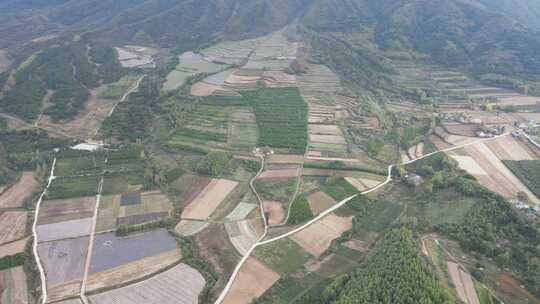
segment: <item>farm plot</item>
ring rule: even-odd
[[[260,296],[276,282],[280,278],[280,274],[276,272],[255,258],[250,257],[243,266],[231,289],[225,298],[223,303],[226,304],[247,303],[251,303],[252,300]]]
[[[60,177],[65,176],[98,174],[104,169],[105,165],[105,154],[98,153],[78,152],[70,152],[72,151],[64,153],[67,155],[62,155],[59,157],[57,159],[55,170],[55,176]]]
[[[226,219],[230,221],[237,221],[245,219],[248,216],[250,212],[258,207],[257,204],[250,203],[244,202],[240,202],[235,208],[232,212],[227,215]]]
[[[91,233],[92,225],[92,218],[84,218],[82,219],[72,220],[55,223],[39,225],[36,228],[39,242],[45,242],[64,239],[71,238],[75,238],[88,235]]]
[[[175,144],[203,146],[207,146],[219,148],[227,148],[227,143],[229,135],[230,121],[230,114],[231,110],[221,106],[199,105],[190,115],[190,119],[181,127],[176,130],[169,141],[169,146],[174,147]]]
[[[228,64],[240,64],[244,60],[248,58],[253,51],[260,43],[263,38],[259,38],[237,41],[228,41],[222,42],[201,51],[201,54],[208,58],[209,60],[218,62],[222,62]]]
[[[92,196],[97,194],[99,180],[99,176],[80,176],[82,177],[64,178],[58,178],[54,179],[46,193],[45,199],[51,200],[56,199],[62,199],[75,197],[79,197]]]
[[[26,171],[22,173],[20,180],[15,184],[0,194],[0,208],[18,208],[22,207],[24,203],[27,199],[31,197],[33,189],[38,185],[34,179],[34,173]]]
[[[102,197],[98,214],[96,231],[100,232],[112,230],[116,229],[120,225],[135,225],[162,219],[170,215],[173,208],[172,203],[167,197],[159,191],[152,191],[148,192],[134,192],[121,195],[105,196]]]
[[[257,125],[255,121],[255,115],[252,109],[248,108],[236,108],[232,114],[232,119],[230,135],[229,142],[230,146],[236,149],[251,151],[257,144],[258,140],[258,132]]]
[[[179,199],[182,203],[182,207],[184,207],[190,203],[201,194],[203,190],[207,187],[212,180],[212,178],[195,175],[189,174],[185,174],[172,184],[171,187],[180,194]]]
[[[27,237],[27,238],[12,242],[8,243],[4,245],[0,246],[0,258],[6,256],[13,255],[24,252],[29,239],[29,237]]]
[[[154,49],[146,47],[140,46],[127,45],[122,47],[116,47],[118,58],[122,67],[129,68],[151,68],[155,67],[153,57],[158,51]]]
[[[93,274],[117,267],[121,265],[164,253],[169,252],[179,252],[178,246],[173,237],[164,229],[155,230],[133,235],[122,237],[118,236],[114,233],[105,233],[96,235],[94,243],[90,268],[90,273]]]
[[[199,295],[202,291],[206,283],[204,277],[195,269],[185,264],[179,264],[166,271],[144,281],[124,287],[99,294],[90,297],[91,302],[97,304],[112,304],[119,303],[128,304],[149,303],[174,304],[186,304],[197,303]]]
[[[308,195],[307,199],[310,207],[313,213],[314,214],[318,214],[322,212],[335,205],[336,201],[331,197],[325,193],[320,191]]]
[[[273,226],[282,224],[285,218],[285,214],[286,212],[284,208],[283,203],[276,201],[263,201],[263,209],[266,215],[268,225]]]
[[[496,154],[499,159],[504,160],[513,160],[517,161],[522,160],[533,160],[537,158],[533,150],[525,143],[520,140],[510,136],[505,136],[496,139],[485,144]]]
[[[330,214],[307,228],[291,236],[290,238],[311,254],[316,257],[320,256],[323,253],[329,248],[333,240],[341,236],[346,231],[352,228],[352,217],[344,218],[338,216],[334,214]]]
[[[26,235],[27,229],[28,213],[24,211],[9,211],[1,214],[0,217],[0,245],[14,241],[22,238]]]
[[[44,268],[47,278],[47,288],[51,299],[58,299],[79,293],[81,280],[84,272],[84,266],[88,249],[89,237],[82,237],[64,240],[40,243],[38,246],[38,252]]]
[[[45,200],[40,208],[38,223],[39,225],[56,223],[64,221],[80,219],[91,217],[92,218],[96,202],[96,197],[83,197],[79,198],[75,198],[59,200]]]
[[[180,88],[185,83],[187,79],[201,73],[214,73],[227,68],[227,65],[214,63],[210,58],[207,58],[202,55],[191,52],[187,52],[179,55],[179,63],[174,71],[170,72],[167,76],[166,82],[164,83],[163,90],[170,91]]]
[[[246,254],[250,247],[257,242],[258,237],[256,231],[252,226],[250,220],[240,220],[242,221],[230,222],[226,223],[225,226],[226,230],[231,242],[238,252],[243,255]]]
[[[469,273],[465,271],[457,264],[453,262],[447,262],[448,270],[449,275],[457,292],[459,299],[463,302],[469,304],[480,304],[475,288],[473,281]]]
[[[185,207],[182,213],[182,218],[186,219],[207,220],[213,212],[218,206],[236,187],[238,183],[234,181],[223,179],[212,179],[208,185],[202,190],[200,194],[195,197],[191,203]]]
[[[298,178],[300,174],[300,166],[296,165],[283,165],[277,166],[273,165],[275,166],[271,166],[261,174],[258,178],[259,180],[276,181],[281,181]]]
[[[379,180],[366,178],[364,178],[345,177],[345,180],[348,182],[358,190],[360,191],[364,191],[375,187],[381,183],[383,181]]]
[[[525,192],[532,202],[538,203],[539,199],[508,169],[491,149],[484,143],[478,143],[466,147],[465,150],[486,174],[477,174],[481,172],[476,166],[468,168],[469,167],[461,167],[465,170],[471,170],[469,173],[476,176],[480,183],[493,191],[498,193],[508,198],[514,198],[518,192]]]
[[[24,304],[29,302],[28,295],[27,280],[26,275],[22,266],[13,268],[0,271],[0,303]]]
[[[307,107],[299,93],[298,88],[281,88],[279,89],[263,89],[259,90],[251,96],[252,102],[254,106],[259,132],[259,145],[285,149],[290,153],[295,154],[303,154],[306,148],[307,142]]]
[[[181,236],[182,236],[186,237],[194,235],[206,228],[209,224],[209,223],[205,221],[187,220],[182,220],[176,225],[175,230],[175,232]]]
[[[303,268],[305,263],[313,257],[296,243],[287,238],[258,247],[255,251],[255,258],[268,266],[275,271],[283,275],[287,275],[292,274]]]

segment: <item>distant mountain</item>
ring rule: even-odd
[[[361,34],[369,45],[384,50],[411,50],[429,54],[437,62],[453,66],[461,66],[469,68],[476,73],[492,73],[533,78],[540,74],[540,37],[533,29],[540,4],[525,0],[288,0],[56,0],[48,1],[26,0],[4,0],[0,5],[0,48],[12,47],[47,34],[86,33],[92,38],[108,44],[131,43],[151,44],[182,50],[195,49],[209,44],[218,39],[240,39],[261,35],[295,22],[315,33]],[[350,43],[346,37],[340,37],[341,42]],[[356,45],[357,49],[365,46]]]

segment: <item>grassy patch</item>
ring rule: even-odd
[[[256,257],[271,267],[271,268],[284,275],[291,274],[302,268],[305,263],[312,257],[297,244],[288,238],[286,238],[258,248],[255,252]]]
[[[325,183],[321,186],[321,190],[333,198],[338,202],[358,192],[358,190],[348,183],[344,178],[331,176],[326,179]]]
[[[296,180],[282,181],[273,181],[255,180],[255,186],[257,190],[263,199],[268,200],[284,202],[289,202],[290,197],[294,194],[296,186]]]
[[[313,214],[309,205],[308,199],[304,196],[298,196],[295,200],[291,206],[289,219],[288,220],[288,224],[294,225],[302,223],[307,221],[313,218]]]

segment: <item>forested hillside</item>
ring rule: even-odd
[[[379,241],[368,259],[354,273],[347,277],[338,277],[323,293],[323,303],[343,304],[350,303],[412,303],[449,303],[448,299],[442,291],[436,278],[430,271],[427,264],[420,258],[417,244],[413,238],[412,232],[406,229],[390,231]]]

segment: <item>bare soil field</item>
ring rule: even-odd
[[[237,182],[224,179],[213,179],[189,205],[185,207],[182,213],[182,218],[204,220],[208,219],[213,212],[218,206],[234,189],[238,184]]]
[[[279,274],[261,262],[251,256],[243,266],[231,289],[224,300],[223,304],[228,304],[251,303],[252,300],[260,296],[276,282],[280,278]]]
[[[0,196],[0,208],[21,208],[25,200],[29,198],[32,194],[33,189],[38,185],[34,179],[34,172],[28,172],[23,172],[21,179],[14,185],[3,192]]]
[[[198,302],[198,298],[206,283],[204,277],[195,269],[185,264],[178,264],[172,268],[149,279],[128,286],[98,294],[90,297],[92,303],[99,304],[113,304],[117,303],[130,304],[148,303],[149,299],[152,303],[169,304],[190,304]]]
[[[336,201],[331,197],[325,193],[321,191],[319,191],[312,194],[307,197],[310,207],[313,213],[314,214],[318,214],[331,207],[336,204]]]
[[[473,175],[487,175],[487,173],[482,168],[472,157],[468,156],[452,155],[451,157],[457,161],[460,168],[464,170]]]
[[[182,202],[182,206],[186,206],[190,203],[201,194],[201,193],[208,185],[212,179],[207,177],[198,176],[196,175],[186,174],[179,178],[172,186],[181,193],[180,199]]]
[[[38,221],[38,225],[56,223],[63,221],[80,219],[91,217],[92,218],[96,202],[95,197],[84,197],[80,198],[74,198],[58,200],[48,200],[44,201],[40,209]]]
[[[174,250],[141,259],[131,262],[99,272],[88,275],[87,290],[92,291],[110,287],[136,280],[149,276],[175,263],[182,258],[180,250]]]
[[[476,132],[480,130],[479,125],[471,124],[445,124],[444,127],[448,133],[456,135],[466,136],[469,137],[474,137],[476,136]]]
[[[336,215],[332,213],[305,229],[291,236],[290,238],[297,243],[308,252],[317,257],[319,256],[327,250],[331,244],[333,240],[341,236],[346,231],[352,228],[352,217],[344,218]]]
[[[14,255],[18,253],[24,252],[29,239],[29,237],[27,237],[27,238],[16,241],[0,246],[0,258],[6,256],[10,255]]]
[[[500,289],[503,293],[511,298],[523,300],[527,303],[540,304],[540,300],[530,293],[525,289],[520,287],[520,283],[507,274],[502,274],[497,280],[497,284]]]
[[[297,168],[283,169],[267,170],[262,173],[258,178],[258,179],[263,180],[267,180],[278,181],[290,179],[298,177],[300,172],[300,167],[295,167]]]
[[[28,295],[27,280],[26,275],[24,271],[22,265],[18,267],[12,268],[0,271],[0,303],[11,304],[25,304],[29,303]]]
[[[345,177],[345,180],[348,182],[358,190],[360,191],[364,191],[368,189],[373,188],[380,184],[383,181],[364,178]]]
[[[282,223],[285,218],[285,213],[286,213],[281,202],[275,201],[264,201],[263,203],[263,207],[264,211],[267,215],[266,218],[267,216],[268,225],[272,226],[282,224]]]
[[[200,81],[191,86],[191,89],[190,94],[194,96],[202,97],[211,95],[215,92],[219,90],[222,90],[221,86],[207,83],[202,81]]]
[[[275,154],[268,157],[267,163],[282,163],[299,164],[303,163],[304,159],[305,158],[301,155],[291,155],[279,154]]]
[[[539,199],[513,174],[489,148],[485,143],[477,143],[477,144],[466,147],[465,150],[479,165],[488,175],[477,175],[479,182],[493,191],[509,198],[514,198],[518,192],[522,191],[525,192],[532,202],[538,203]]]
[[[39,242],[44,242],[63,239],[71,238],[75,238],[91,234],[90,233],[92,228],[92,218],[86,218],[82,219],[72,220],[49,224],[39,225],[36,228]]]
[[[346,247],[360,252],[365,252],[369,250],[369,244],[363,241],[355,239],[352,239],[348,241],[341,244]]]
[[[486,144],[490,149],[501,160],[532,160],[536,159],[534,151],[526,144],[520,140],[510,136],[504,136],[488,142]]]
[[[89,238],[87,237],[41,243],[38,246],[38,250],[47,278],[47,288],[51,299],[61,299],[79,292],[81,280],[84,272],[84,266],[87,253]]]
[[[25,211],[9,211],[1,214],[0,217],[0,245],[18,240],[22,238],[26,235],[27,229],[28,213]]]
[[[171,251],[179,252],[178,245],[173,237],[164,229],[158,229],[124,237],[116,236],[116,233],[105,233],[96,235],[95,237],[90,268],[89,273],[94,274],[100,272],[132,262]]]
[[[449,275],[457,292],[458,296],[463,303],[470,304],[480,304],[472,279],[469,273],[460,268],[459,265],[453,262],[447,262],[448,270]]]
[[[341,129],[336,125],[327,125],[313,124],[309,124],[308,126],[310,135],[311,134],[326,135],[334,135],[338,136],[343,135]]]
[[[235,209],[228,214],[226,218],[227,219],[231,221],[236,221],[245,219],[249,214],[250,212],[258,207],[257,204],[242,202],[240,202],[235,208]]]
[[[322,135],[310,134],[310,141],[313,142],[327,143],[334,144],[346,144],[346,142],[343,136],[333,135]]]

